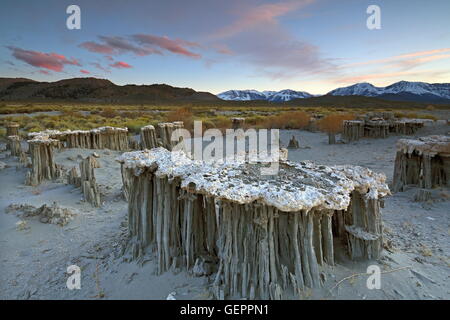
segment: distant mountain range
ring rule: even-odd
[[[199,92],[189,88],[177,88],[165,84],[137,85],[130,84],[121,86],[117,85],[106,79],[90,78],[74,78],[51,82],[41,82],[23,78],[0,78],[0,101],[56,101],[67,101],[109,103],[156,103],[160,104],[171,103],[193,103],[205,105],[211,104],[218,105],[222,104],[227,105],[229,101],[251,101],[267,103],[282,103],[291,101],[291,104],[295,104],[297,99],[301,99],[303,105],[326,103],[334,103],[346,104],[352,101],[363,101],[370,104],[369,99],[380,104],[380,100],[424,103],[443,103],[450,104],[450,83],[430,83],[401,81],[385,87],[376,87],[368,83],[361,83],[333,90],[324,95],[315,95],[302,91],[289,90],[273,91],[241,90],[230,90],[216,95],[206,92]]]
[[[106,79],[88,78],[75,78],[62,80],[54,82],[40,82],[24,78],[0,78],[0,101],[18,101],[22,100],[33,101],[69,101],[92,102],[123,103],[148,103],[166,101],[183,101],[187,102],[196,101],[221,101],[214,95],[207,92],[198,92],[189,88],[178,88],[163,84],[143,85],[129,85],[119,86]]]
[[[329,92],[325,95],[336,96],[354,96],[375,97],[387,100],[402,101],[428,102],[433,103],[450,103],[450,83],[436,83],[432,84],[421,82],[415,82],[401,81],[385,87],[376,87],[369,83],[360,83],[349,86],[336,89]],[[254,100],[264,100],[274,102],[291,101],[289,100],[317,97],[306,92],[290,90],[274,91],[265,91],[261,92],[254,90],[230,90],[216,95],[223,100],[243,101]]]
[[[285,90],[277,91],[265,91],[261,92],[256,90],[230,90],[216,95],[220,98],[224,100],[242,101],[257,100],[264,100],[272,102],[281,102],[288,101],[299,98],[309,98],[314,96],[306,92],[290,90],[289,88]]]

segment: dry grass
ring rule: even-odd
[[[302,129],[306,127],[309,123],[311,118],[309,114],[305,112],[301,111],[292,111],[288,112],[284,112],[277,115],[266,117],[268,118],[263,118],[260,124],[262,127],[270,129]]]
[[[120,116],[119,112],[110,107],[106,108],[103,111],[99,112],[99,115],[106,118],[114,118],[118,116]]]
[[[193,116],[192,109],[188,107],[183,107],[170,111],[166,116],[166,120],[169,122],[179,121],[183,121],[184,123],[184,127],[189,130],[193,128],[193,123],[194,119]]]
[[[319,120],[317,124],[320,130],[325,131],[323,132],[331,133],[335,134],[341,132],[343,128],[343,121],[346,120],[354,120],[355,118],[355,114],[341,113],[339,114],[331,114]]]
[[[397,118],[402,118],[419,119],[423,119],[438,120],[439,118],[433,115],[429,114],[419,113],[413,112],[397,111],[399,112],[394,112],[394,116]],[[431,109],[426,108],[429,110]]]
[[[0,105],[0,114],[16,114],[11,116],[0,118],[0,138],[5,134],[4,126],[6,122],[13,121],[20,123],[21,135],[25,135],[29,132],[41,131],[45,129],[66,130],[81,129],[85,130],[103,126],[127,127],[131,133],[137,134],[142,126],[168,121],[183,121],[186,129],[192,129],[194,120],[202,120],[204,129],[215,128],[223,130],[231,127],[231,117],[242,117],[246,118],[244,128],[293,129],[315,129],[318,124],[322,123],[322,130],[328,129],[339,132],[342,128],[342,120],[354,118],[352,113],[349,117],[345,111],[350,109],[353,114],[363,114],[369,111],[396,111],[397,116],[428,118],[436,118],[429,114],[422,114],[411,112],[414,108],[408,109],[388,109],[384,107],[365,108],[358,105],[349,109],[329,105],[307,106],[253,102],[245,103],[224,102],[220,104],[206,103],[190,104],[157,105],[143,104],[125,105],[103,104],[68,104],[35,103],[31,104],[21,103],[10,103]],[[58,111],[62,114],[39,114],[31,117],[19,115],[23,113],[43,112],[41,111]],[[310,121],[312,117],[320,120]],[[439,110],[441,106],[432,106]],[[423,104],[422,110],[427,106]]]

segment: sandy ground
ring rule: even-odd
[[[105,200],[103,207],[96,209],[82,201],[80,190],[61,181],[46,182],[35,188],[23,185],[27,169],[17,168],[18,162],[4,151],[0,153],[0,160],[8,165],[0,172],[0,299],[165,299],[172,291],[177,299],[208,299],[208,277],[195,277],[183,271],[167,272],[161,275],[155,275],[154,257],[150,256],[139,262],[129,261],[128,256],[123,254],[127,233],[127,204],[121,196],[121,179],[119,165],[114,160],[119,153],[113,151],[72,149],[57,153],[56,162],[69,169],[77,164],[80,155],[84,157],[97,151],[102,168],[96,169],[96,176]],[[337,266],[322,271],[326,280],[323,288],[303,291],[303,299],[450,299],[450,189],[433,190],[434,200],[426,203],[413,202],[413,197],[416,190],[412,188],[406,192],[398,193],[386,199],[383,214],[386,248],[382,258],[377,261],[363,262],[354,262],[343,256],[337,256]],[[328,145],[326,134],[294,130],[281,132],[282,144],[286,145],[293,134],[300,141],[301,149],[289,151],[289,159],[294,161],[309,160],[325,164],[349,164],[365,166],[379,172],[384,172],[391,182],[395,155],[395,142],[401,136],[393,136],[386,139],[365,139],[349,144]],[[20,219],[13,213],[6,213],[4,208],[13,203],[24,203],[39,206],[45,203],[50,204],[54,201],[76,213],[75,218],[64,227],[42,223],[35,219],[26,219],[28,228],[20,231],[15,224]],[[369,290],[366,286],[367,275],[357,276],[344,281],[335,287],[339,280],[356,273],[365,273],[368,265],[378,265],[384,273],[381,276],[381,289]],[[66,284],[68,266],[74,264],[81,268],[81,290],[68,290]],[[448,132],[450,127],[443,125],[423,128],[416,136]]]

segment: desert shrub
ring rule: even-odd
[[[231,119],[225,116],[221,115],[216,117],[211,121],[214,123],[215,128],[221,129],[222,130],[231,128]]]
[[[184,127],[188,129],[192,129],[193,127],[193,114],[191,108],[187,107],[181,107],[183,108],[178,108],[167,113],[166,117],[166,121],[170,122],[179,121],[183,121],[184,123]]]
[[[214,122],[210,120],[206,120],[202,121],[202,128],[203,132],[206,130],[213,128],[216,128],[216,126]]]
[[[305,127],[309,124],[310,119],[310,115],[308,113],[301,111],[289,111],[291,112],[286,112],[266,118],[263,124],[263,127],[273,129],[271,128],[282,129],[301,129]]]
[[[141,127],[142,127],[149,124],[149,122],[147,119],[143,118],[139,118],[137,119],[127,120],[124,124],[123,126],[127,127],[130,132],[135,134],[139,134],[140,132]]]
[[[79,117],[83,115],[78,111],[68,109],[64,109],[62,112],[62,116],[65,117]]]
[[[120,114],[120,113],[115,110],[111,107],[107,107],[100,112],[98,114],[103,117],[108,118],[114,118],[121,115]]]
[[[352,114],[330,114],[319,120],[318,119],[317,125],[319,129],[325,132],[335,134],[341,132],[343,128],[343,121],[346,120],[354,120],[355,116]]]
[[[139,111],[126,111],[122,112],[121,116],[126,118],[133,119],[139,118],[145,116],[146,114],[145,112]]]

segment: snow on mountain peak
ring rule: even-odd
[[[231,90],[223,92],[217,95],[220,98],[224,100],[244,101],[253,100],[265,100],[275,102],[289,101],[293,99],[302,98],[308,98],[314,96],[306,92],[298,91],[288,89],[278,91],[266,91],[260,92],[256,90]]]
[[[357,83],[346,87],[338,88],[329,92],[327,95],[340,96],[349,96],[354,95],[370,97],[379,97],[384,99],[412,101],[443,101],[450,100],[450,83],[431,83],[418,82],[400,81],[385,87],[377,87],[367,82]],[[282,102],[289,101],[294,99],[309,98],[316,96],[305,92],[288,89],[277,91],[259,91],[253,90],[231,90],[223,92],[216,96],[224,100],[244,101],[255,100],[264,100],[274,102]]]
[[[421,82],[400,81],[385,87],[376,87],[369,83],[359,83],[346,87],[336,89],[329,92],[328,95],[342,96],[351,95],[372,96],[395,95],[400,96],[405,94],[419,96],[418,98],[428,97],[431,99],[450,99],[450,83],[436,83],[432,84]]]

